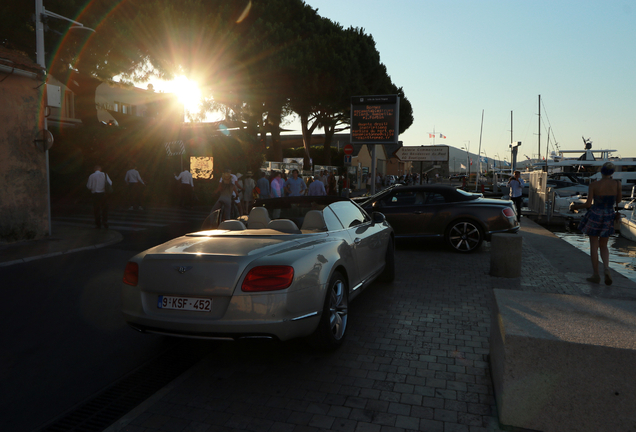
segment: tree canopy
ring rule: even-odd
[[[53,18],[47,19],[46,45],[48,70],[63,82],[73,71],[103,81],[118,79],[130,83],[144,82],[153,76],[166,79],[183,74],[199,83],[206,98],[201,111],[194,119],[202,120],[206,110],[221,110],[228,120],[240,121],[256,149],[268,132],[272,137],[271,158],[281,159],[280,130],[286,119],[295,114],[300,119],[307,158],[312,134],[318,127],[325,130],[325,162],[329,163],[331,138],[333,134],[348,127],[351,95],[396,94],[400,95],[400,133],[413,123],[412,109],[403,89],[392,82],[371,35],[358,28],[345,28],[320,15],[302,0],[121,0],[94,0],[89,3],[76,0],[46,0],[45,8],[80,22],[97,32],[70,30],[71,23]],[[22,51],[35,58],[34,2],[6,2],[0,6],[0,41],[5,46]]]

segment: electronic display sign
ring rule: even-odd
[[[355,96],[351,98],[351,120],[350,139],[351,143],[364,144],[394,144],[398,143],[399,128],[398,126],[399,116],[399,97],[396,95],[384,95],[380,96]]]

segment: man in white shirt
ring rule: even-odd
[[[143,209],[140,204],[141,189],[141,185],[145,185],[138,172],[135,164],[132,164],[132,168],[128,170],[125,176],[125,181],[128,186],[128,191],[130,203],[130,206],[128,210],[134,210],[135,207],[140,210],[144,210]]]
[[[177,176],[175,172],[175,179],[179,182],[180,188],[180,207],[191,207],[191,200],[193,192],[194,185],[193,184],[193,179],[191,173],[186,169]]]
[[[520,175],[520,171],[516,170],[513,177],[510,177],[508,184],[510,191],[510,199],[514,202],[517,212],[517,218],[520,222],[521,216],[521,210],[523,198],[522,196],[525,183],[523,179]]]
[[[95,172],[88,177],[87,187],[91,192],[94,214],[96,228],[100,229],[103,223],[104,228],[108,229],[108,198],[106,192],[106,182],[112,186],[112,181],[107,174],[101,172],[101,166],[97,165],[95,167]]]

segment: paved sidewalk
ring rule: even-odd
[[[33,240],[7,244],[0,243],[0,267],[12,265],[53,256],[99,248],[120,242],[123,238],[119,232],[111,230],[61,225],[57,225],[53,221],[52,228],[52,236],[37,240]]]
[[[391,432],[396,431],[483,432],[500,431],[487,359],[492,289],[497,288],[636,300],[636,284],[613,271],[614,283],[611,287],[585,282],[591,267],[589,256],[524,217],[522,221],[523,253],[522,277],[512,279],[489,277],[490,257],[489,243],[475,254],[461,255],[444,250],[438,245],[400,244],[397,253],[397,278],[393,284],[376,283],[351,304],[348,340],[338,351],[318,354],[299,343],[273,344],[220,344],[216,350],[183,375],[108,428],[107,432],[196,431],[252,431],[256,432],[345,431]]]

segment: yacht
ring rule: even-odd
[[[546,169],[550,173],[565,173],[576,174],[581,182],[588,184],[592,181],[601,179],[600,167],[607,162],[612,162],[616,168],[613,178],[621,181],[622,189],[629,192],[636,184],[636,158],[626,158],[612,157],[612,153],[616,152],[616,150],[604,149],[592,150],[592,140],[583,138],[585,146],[584,150],[560,150],[558,154],[553,152],[552,159],[533,164],[536,169]]]
[[[636,241],[636,199],[635,195],[636,187],[634,187],[631,194],[630,201],[624,205],[623,204],[623,209],[620,210],[621,216],[620,235],[625,238],[632,241]]]

